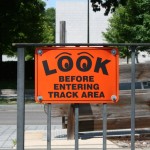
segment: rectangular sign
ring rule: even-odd
[[[119,83],[118,78],[119,78],[118,57],[119,53],[117,48],[107,47],[109,48],[101,47],[50,47],[52,48],[47,47],[44,47],[35,49],[35,98],[36,102],[43,103],[116,103],[118,100]]]

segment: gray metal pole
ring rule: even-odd
[[[79,104],[75,104],[74,107],[75,105],[75,150],[78,150],[79,146],[78,142],[78,138],[79,124]]]
[[[48,104],[47,117],[47,150],[51,150],[51,104]]]
[[[89,35],[90,30],[89,21],[89,14],[90,16],[89,9],[89,2],[90,4],[89,0],[87,0],[87,42],[88,44],[90,42],[89,38],[90,40]]]
[[[131,59],[132,63],[131,70],[131,77],[132,75],[131,80],[131,150],[134,150],[135,148],[135,51],[136,47],[134,46],[131,47],[132,52]]]
[[[103,104],[103,150],[106,150],[107,146],[107,141],[106,143],[107,137],[107,104]]]
[[[25,87],[24,83],[25,77],[25,49],[23,48],[18,48],[17,51],[18,58],[17,65],[17,150],[24,150],[24,134],[25,118]]]
[[[66,22],[64,21],[60,21],[60,43],[65,43],[66,41]]]

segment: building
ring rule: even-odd
[[[87,29],[88,19],[88,9],[87,5],[88,0],[56,0],[56,43],[59,43],[60,41],[60,21],[66,21],[66,43],[87,43],[87,33],[88,27]],[[92,9],[91,4],[90,2],[89,13],[89,39],[90,43],[101,43],[106,41],[104,39],[101,33],[105,31],[108,25],[107,21],[110,16],[104,16],[104,10],[102,10],[99,12],[94,12]]]
[[[87,29],[88,19],[88,9],[87,5],[88,0],[56,0],[56,43],[60,43],[60,21],[65,21],[66,23],[66,32],[65,30],[66,38],[66,43],[87,43],[88,27]],[[90,2],[89,13],[89,43],[104,43],[106,42],[102,34],[102,32],[105,32],[107,27],[108,27],[108,20],[111,16],[111,14],[107,15],[109,16],[104,16],[104,9],[98,12],[94,12],[92,9],[91,4]],[[138,56],[140,64],[141,63],[142,63],[150,61],[150,54],[149,54],[146,52],[140,52]],[[126,64],[128,60],[124,59],[120,59],[120,63],[122,64]]]
[[[3,62],[8,61],[17,61],[17,57],[15,56],[10,57],[6,55],[2,55],[2,60]]]

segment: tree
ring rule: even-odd
[[[43,35],[44,36],[43,39],[44,39],[43,42],[52,43],[54,43],[55,39],[55,9],[53,8],[48,8],[45,12],[44,26],[44,30]]]
[[[126,6],[121,6],[117,8],[112,17],[109,21],[109,26],[106,31],[107,32],[103,33],[104,36],[107,41],[113,43],[146,43],[150,41],[150,8],[150,1],[148,0],[128,0]],[[126,47],[124,47],[120,53],[121,57],[123,57],[123,58],[127,56],[127,61],[130,56],[130,50]]]
[[[14,55],[15,50],[12,47],[12,43],[32,42],[37,43],[45,41],[46,42],[50,42],[54,41],[54,38],[50,39],[51,38],[47,38],[49,33],[49,36],[52,36],[52,27],[49,28],[48,25],[45,15],[46,15],[45,8],[44,9],[45,3],[41,0],[10,0],[1,0],[0,3],[0,22],[1,20],[0,29],[0,61],[2,61],[2,54]],[[26,52],[30,54],[29,50]],[[45,33],[46,35],[43,34]]]
[[[41,27],[42,31],[40,32],[41,40],[36,42],[41,43],[54,43],[55,41],[55,9],[53,8],[47,8],[49,9],[45,10],[43,17],[41,18],[42,22],[41,23]],[[33,50],[29,50],[28,52],[27,50],[26,60],[28,60],[32,59],[34,55],[34,51]]]
[[[116,8],[117,6],[118,8],[119,4],[125,5],[127,0],[91,0],[92,5],[93,9],[93,11],[96,11],[94,12],[102,10],[100,9],[102,8],[100,7],[105,8],[105,13],[103,14],[108,15],[109,12],[111,12],[109,11],[114,12]]]

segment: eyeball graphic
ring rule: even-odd
[[[58,58],[60,56],[62,57],[59,58],[57,64],[59,69],[60,70],[64,72],[67,72],[71,70],[73,66],[73,61],[71,57],[70,56],[66,56],[67,55],[72,55],[69,53],[64,52],[64,53],[62,53],[55,57],[56,58]],[[62,56],[60,55],[64,55],[65,54],[65,56]]]
[[[86,52],[80,52],[82,53],[78,53],[78,55],[84,54],[88,54],[90,56],[87,56],[83,55],[85,56],[80,56],[77,60],[76,65],[78,69],[79,70],[83,72],[89,71],[91,69],[92,65],[92,61],[90,57],[94,58],[93,57],[91,54],[90,54]]]

